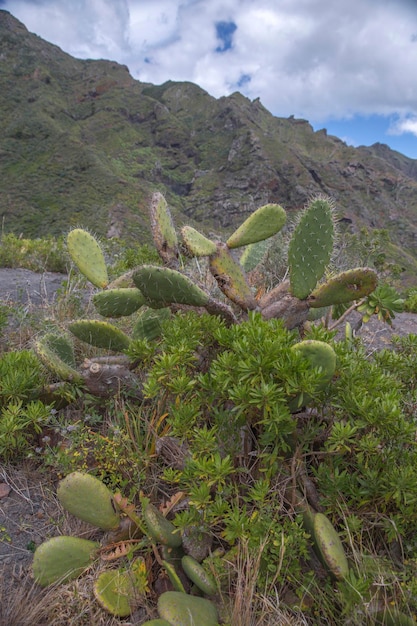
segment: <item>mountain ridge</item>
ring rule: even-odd
[[[0,113],[3,121],[0,131],[0,206],[4,229],[28,236],[55,235],[66,233],[70,225],[83,225],[103,236],[120,236],[143,242],[149,240],[148,206],[151,195],[156,189],[164,193],[179,224],[190,222],[205,231],[230,231],[255,209],[268,202],[280,202],[292,218],[317,192],[334,198],[339,218],[356,230],[362,228],[388,228],[393,244],[416,257],[417,227],[417,162],[381,144],[353,148],[325,130],[314,131],[307,120],[274,117],[257,98],[253,102],[238,92],[216,99],[194,83],[168,81],[161,85],[142,83],[131,76],[127,67],[112,61],[76,59],[30,32],[8,12],[0,10]]]

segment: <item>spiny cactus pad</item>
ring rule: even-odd
[[[82,229],[78,228],[70,231],[67,237],[67,249],[73,261],[83,275],[94,285],[101,288],[105,288],[108,283],[108,276],[105,258],[99,243],[90,233]]]
[[[68,328],[78,339],[96,347],[121,352],[127,349],[130,344],[130,340],[128,336],[119,329],[108,322],[96,320],[80,320],[70,323]]]
[[[135,284],[148,300],[163,303],[166,305],[173,303],[202,307],[208,302],[209,296],[186,276],[177,271],[172,269],[149,265],[144,265],[137,269],[134,274],[133,279]]]
[[[149,503],[145,508],[143,514],[145,523],[150,536],[156,541],[164,545],[174,548],[178,548],[182,543],[181,535],[173,524],[163,516],[163,514],[153,505]]]
[[[169,265],[176,262],[178,255],[178,241],[176,232],[174,227],[170,210],[165,199],[161,193],[157,192],[153,194],[150,210],[151,224],[153,238],[158,252],[165,263]]]
[[[336,362],[337,358],[334,350],[330,345],[325,342],[316,340],[305,340],[291,346],[293,350],[298,352],[303,358],[307,359],[312,367],[321,368],[321,374],[319,387],[321,388],[327,385],[332,378],[336,368]]]
[[[188,595],[180,592],[171,591],[167,591],[160,596],[158,600],[158,612],[161,618],[167,620],[171,626],[194,626],[198,624],[198,626],[218,626],[218,614],[215,605],[207,599]]]
[[[288,259],[290,274],[291,293],[301,300],[307,298],[322,276],[330,260],[333,249],[334,227],[331,203],[327,200],[319,198],[311,202],[302,215],[289,244]]]
[[[349,567],[347,559],[340,537],[330,521],[323,513],[316,513],[314,517],[314,523],[313,527],[314,533],[314,540],[320,556],[327,567],[336,579],[341,580],[347,577],[349,571]]]
[[[60,481],[57,491],[57,496],[63,507],[69,512],[80,519],[104,530],[109,530],[117,528],[120,524],[121,518],[114,508],[112,494],[106,485],[92,475],[80,472],[73,472]]]
[[[129,316],[145,304],[146,300],[142,293],[136,288],[120,288],[118,289],[111,289],[99,292],[93,296],[93,302],[99,314],[105,317],[114,317]]]
[[[103,608],[113,615],[120,617],[127,617],[132,611],[132,603],[135,597],[134,577],[127,571],[111,570],[100,573],[94,584],[94,595]]]
[[[217,589],[216,583],[212,574],[205,569],[196,559],[189,555],[184,555],[181,561],[182,567],[189,579],[206,595],[211,596],[216,595]]]
[[[169,308],[154,309],[146,308],[144,310],[140,311],[133,329],[132,334],[133,339],[145,339],[149,341],[152,341],[156,339],[161,335],[163,322],[170,318],[171,312]]]
[[[282,229],[286,221],[286,214],[283,208],[277,204],[267,204],[258,209],[248,217],[245,221],[229,238],[226,243],[229,248],[232,249],[254,243],[268,238],[274,235]]]
[[[36,582],[44,587],[57,582],[64,582],[77,577],[92,563],[98,551],[100,544],[92,541],[75,537],[62,536],[58,536],[50,539],[40,545],[35,551],[33,563],[33,575]]]
[[[242,266],[245,272],[250,272],[258,266],[264,259],[273,241],[271,238],[267,240],[263,240],[246,246],[239,260],[240,265]]]
[[[218,243],[216,253],[210,257],[210,270],[224,294],[233,302],[245,310],[254,310],[257,306],[257,302],[247,281],[246,276],[242,268],[233,258],[228,247],[224,244]]]
[[[48,333],[35,342],[34,347],[36,352],[40,359],[49,370],[60,379],[75,382],[82,382],[82,378],[80,374],[76,369],[76,365],[74,355],[73,348],[69,338],[64,335],[57,335],[53,333]]]
[[[198,257],[203,256],[208,256],[216,252],[216,245],[214,242],[207,238],[195,229],[189,226],[184,226],[181,230],[182,237],[188,249],[191,254]]]
[[[377,275],[375,271],[369,268],[355,268],[341,273],[314,289],[309,298],[309,304],[311,308],[316,308],[345,303],[360,299],[368,295],[374,291],[377,285],[378,281]]]

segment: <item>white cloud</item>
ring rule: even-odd
[[[417,138],[417,115],[413,115],[407,117],[403,119],[396,120],[390,127],[388,132],[392,135],[401,135],[407,133],[414,134]]]
[[[417,82],[415,78],[417,63],[417,45],[416,8],[413,0],[297,0],[152,0],[51,0],[3,0],[2,7],[9,10],[31,30],[77,57],[106,58],[127,64],[132,74],[143,81],[159,84],[169,79],[193,81],[217,97],[239,89],[251,98],[260,97],[264,105],[276,115],[294,114],[316,122],[332,117],[347,117],[357,114],[397,115],[410,125],[417,115]],[[217,21],[236,23],[230,48],[221,53],[215,51],[220,42],[216,35]],[[247,79],[239,86],[243,75]]]

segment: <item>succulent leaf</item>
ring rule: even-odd
[[[190,226],[184,226],[181,230],[182,237],[188,249],[191,254],[198,257],[203,256],[208,256],[216,252],[216,245],[214,242],[207,238],[198,231]]]
[[[78,518],[86,522],[105,530],[112,530],[119,526],[121,519],[119,515],[115,510],[113,504],[113,495],[104,483],[92,475],[80,472],[72,472],[60,481],[57,491],[57,496],[63,507],[69,512]]]
[[[108,276],[106,264],[103,252],[96,238],[88,232],[82,229],[78,228],[70,231],[67,237],[67,249],[73,261],[83,275],[94,285],[101,288],[105,288],[108,283]]]
[[[76,369],[73,347],[68,337],[64,335],[58,335],[54,333],[48,333],[33,343],[35,350],[38,356],[45,366],[55,375],[61,379],[76,382],[82,382],[82,378],[80,374]]]
[[[369,268],[357,268],[340,273],[316,288],[310,295],[308,300],[310,308],[318,308],[350,302],[361,299],[374,291],[377,285],[378,278],[376,272]]]
[[[56,582],[64,582],[78,577],[93,561],[98,551],[100,543],[75,537],[61,536],[56,536],[41,544],[35,551],[32,568],[35,581],[43,587],[47,586]]]
[[[232,249],[254,243],[268,238],[274,235],[282,229],[286,221],[286,213],[280,205],[276,204],[268,204],[259,208],[247,218],[244,222],[228,239],[226,243],[228,248]]]
[[[239,263],[235,261],[226,245],[219,243],[215,254],[210,257],[210,270],[224,294],[233,302],[239,306],[244,310],[254,310],[257,306],[257,302],[247,281],[245,273]]]
[[[159,254],[163,260],[168,265],[176,265],[178,256],[178,241],[176,232],[174,227],[170,210],[164,197],[159,191],[153,194],[151,203],[150,212],[152,233],[155,244]]]
[[[314,534],[314,539],[319,555],[326,566],[336,579],[343,580],[348,575],[349,567],[346,555],[341,541],[339,535],[328,518],[323,513],[316,513],[314,517],[314,522],[313,526]]]
[[[152,341],[156,339],[161,335],[163,322],[171,317],[171,312],[169,308],[154,309],[146,308],[140,312],[137,319],[132,332],[132,336],[134,340],[143,339],[147,339],[148,341]]]
[[[167,591],[160,596],[158,600],[158,611],[161,618],[167,620],[171,626],[194,626],[197,624],[200,626],[218,626],[218,616],[216,607],[212,602],[204,598],[188,595],[181,592],[171,591]]]
[[[111,289],[99,292],[93,296],[93,302],[99,314],[105,317],[114,317],[129,316],[145,304],[146,300],[142,293],[136,288],[119,288],[117,289]]]
[[[302,300],[308,297],[322,276],[330,260],[333,249],[334,227],[331,202],[323,198],[314,199],[302,215],[289,244],[288,259],[290,274],[291,291],[294,296]]]
[[[191,279],[177,271],[167,268],[149,265],[144,265],[136,270],[133,277],[135,284],[148,300],[163,303],[167,305],[174,303],[200,307],[205,305],[209,300],[209,296],[192,281]]]
[[[129,337],[119,329],[108,322],[96,320],[79,320],[69,324],[69,330],[79,339],[96,347],[121,352],[125,350],[129,347],[130,341]]]
[[[144,510],[143,517],[150,536],[156,541],[169,547],[176,548],[180,547],[182,543],[181,535],[173,524],[163,516],[163,515],[155,506],[150,503],[148,503]]]

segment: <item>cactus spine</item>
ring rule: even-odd
[[[121,352],[127,349],[130,344],[130,338],[118,328],[108,322],[96,320],[79,320],[70,324],[69,329],[77,338],[96,347]]]

